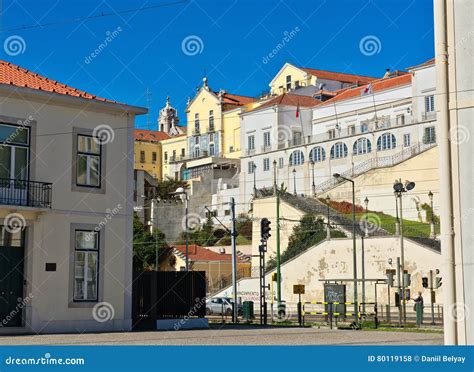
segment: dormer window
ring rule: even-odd
[[[289,91],[291,90],[291,75],[287,75],[286,78],[286,90]]]

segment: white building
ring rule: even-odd
[[[146,109],[121,104],[100,98],[39,75],[7,62],[0,61],[0,240],[0,333],[32,333],[128,330],[131,326],[133,171],[133,132],[135,116],[146,113]]]

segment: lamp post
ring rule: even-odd
[[[187,191],[182,187],[178,187],[174,193],[176,195],[182,195],[184,196],[185,206],[185,247],[186,245],[185,252],[185,267],[186,271],[189,271],[189,234],[188,229],[189,231],[188,224],[188,196]]]
[[[400,221],[398,213],[398,197],[395,193],[396,209],[396,213],[395,230],[395,235],[400,235]]]
[[[328,194],[326,198],[327,208],[327,234],[326,238],[329,239],[330,239],[330,200],[331,200],[329,195]]]
[[[405,185],[399,180],[394,183],[393,187],[395,196],[399,199],[400,213],[400,239],[401,261],[401,269],[400,267],[401,275],[401,288],[399,285],[399,297],[402,302],[403,320],[404,324],[406,324],[406,304],[405,271],[404,247],[403,226],[403,203],[402,201],[403,197],[403,193],[407,192],[415,188],[415,182],[405,181]]]
[[[276,178],[276,170],[277,162],[275,159],[273,163],[274,165],[274,169],[275,173],[274,188],[276,199],[276,259],[277,281],[277,302],[278,314],[280,314],[281,300],[281,263],[280,240],[280,192],[277,187]],[[272,302],[273,300],[273,290],[272,292]]]
[[[275,196],[277,192],[277,162],[275,159],[273,162],[273,172],[274,172],[273,176],[274,180],[273,181],[273,191]]]
[[[312,191],[314,197],[316,194],[315,177],[315,164],[314,160],[311,160],[312,172]]]
[[[435,239],[436,237],[435,230],[434,217],[433,198],[433,194],[431,190],[430,190],[428,194],[430,201],[431,214],[430,217],[430,237],[431,239]]]
[[[356,229],[355,206],[355,184],[354,180],[342,176],[338,173],[332,174],[335,178],[344,180],[350,182],[352,185],[352,211],[353,227],[352,231],[353,245],[353,265],[354,287],[354,312],[355,322],[358,323],[358,307],[357,302],[358,304],[357,281],[357,265],[356,242]]]
[[[367,196],[364,201],[365,205],[365,236],[366,238],[369,237],[368,219],[368,208],[369,200]]]
[[[294,182],[294,193],[295,197],[297,195],[296,188],[296,169],[294,168],[292,172],[293,172]]]

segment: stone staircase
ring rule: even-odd
[[[314,198],[309,197],[297,196],[287,193],[281,195],[282,200],[296,208],[308,214],[319,215],[324,216],[326,219],[328,213],[328,209],[327,205]],[[329,216],[330,224],[347,233],[352,234],[353,224],[352,218],[350,218],[332,208],[329,208]],[[372,226],[370,236],[382,236],[389,235],[388,231],[376,226]],[[356,222],[356,235],[361,236],[365,236],[365,230],[357,220]]]

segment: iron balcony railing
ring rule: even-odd
[[[17,179],[0,178],[0,205],[10,205],[43,208],[51,208],[52,196],[52,183],[49,183],[33,181]]]

